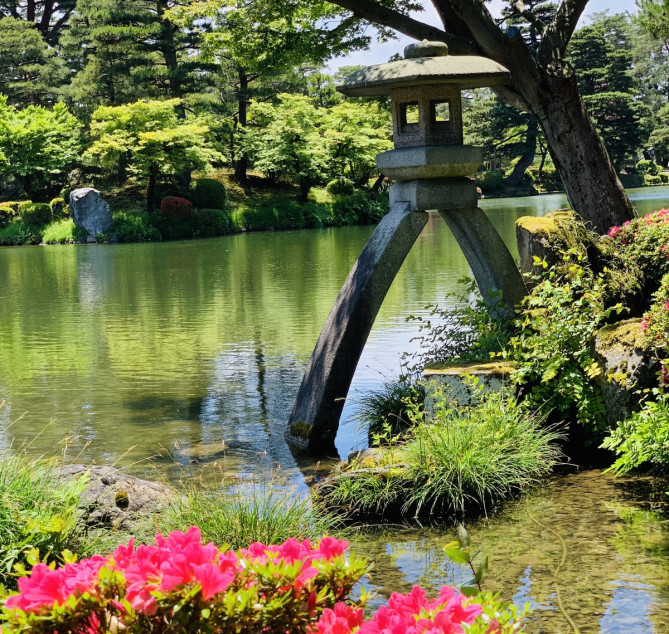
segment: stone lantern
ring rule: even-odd
[[[343,405],[361,353],[381,304],[399,268],[427,221],[427,210],[437,210],[447,223],[467,259],[484,299],[499,290],[510,311],[526,293],[522,278],[507,248],[485,213],[477,207],[477,187],[471,177],[483,162],[483,148],[463,145],[461,90],[507,83],[509,76],[508,70],[492,60],[476,56],[449,56],[446,43],[424,41],[406,47],[404,59],[359,70],[348,77],[337,89],[348,97],[390,95],[392,109],[394,149],[376,156],[379,171],[396,182],[390,187],[390,211],[380,222],[344,283],[316,345],[298,393],[286,433],[287,441],[315,455],[335,455],[334,442]]]

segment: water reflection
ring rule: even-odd
[[[534,610],[528,632],[572,632],[569,619],[583,632],[669,632],[669,533],[666,515],[650,510],[652,495],[634,479],[619,480],[597,471],[588,471],[554,479],[530,496],[509,505],[496,517],[467,526],[473,541],[490,560],[490,570],[483,587],[521,605],[528,602]],[[435,591],[442,585],[467,582],[471,571],[451,563],[442,552],[443,545],[455,538],[455,533],[429,529],[417,531],[402,529],[382,535],[360,537],[355,544],[356,549],[367,553],[377,566],[368,588],[379,592],[378,605],[393,590],[407,591],[416,583]],[[656,494],[666,491],[667,482],[645,481],[654,486]]]

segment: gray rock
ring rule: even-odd
[[[597,381],[603,396],[607,424],[612,427],[619,421],[626,419],[638,408],[639,398],[637,392],[642,389],[656,386],[658,382],[657,373],[660,368],[659,364],[642,333],[640,319],[629,319],[602,328],[594,334],[594,357],[602,369],[602,373],[598,376]]]
[[[117,469],[107,466],[93,466],[74,464],[61,467],[61,478],[67,479],[88,473],[89,483],[81,495],[79,504],[80,524],[90,528],[114,528],[131,529],[135,523],[163,510],[174,500],[175,492],[164,484],[145,480],[131,476]]]
[[[70,193],[69,202],[73,220],[76,226],[85,229],[89,235],[96,236],[101,233],[106,233],[112,227],[112,213],[108,204],[103,200],[99,191],[92,188],[80,188],[74,190]]]

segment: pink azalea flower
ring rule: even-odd
[[[222,572],[219,568],[212,564],[202,564],[193,566],[194,577],[201,587],[202,598],[206,600],[223,591],[234,581],[235,575],[233,572]]]
[[[345,552],[349,545],[348,541],[341,540],[331,537],[324,537],[319,541],[318,552],[328,561],[336,557],[341,555]]]
[[[621,230],[620,227],[616,226],[614,226],[608,231],[607,235],[612,238],[616,236],[620,231]]]

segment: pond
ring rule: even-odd
[[[161,474],[172,480],[193,476],[214,463],[243,481],[258,482],[280,472],[287,483],[304,489],[304,478],[282,435],[306,363],[341,284],[374,227],[345,228],[237,235],[202,241],[149,244],[0,248],[0,403],[0,449],[27,447],[31,455],[64,455],[66,460],[120,465],[139,475]],[[625,617],[625,605],[643,605],[652,628],[668,622],[666,558],[649,557],[646,543],[628,548],[626,528],[636,535],[632,509],[647,518],[646,497],[621,502],[622,484],[596,472],[559,478],[537,493],[536,502],[524,500],[474,530],[483,547],[499,565],[490,582],[527,600],[554,616],[556,601],[550,581],[559,541],[550,530],[566,531],[569,566],[563,570],[565,592],[598,597],[595,604],[579,604],[578,610],[592,610],[581,631],[609,631]],[[465,260],[441,218],[433,215],[403,266],[381,310],[356,372],[336,443],[341,456],[366,444],[366,433],[355,424],[356,397],[399,373],[401,353],[413,349],[417,325],[405,320],[409,315],[425,314],[428,303],[448,304],[445,295],[458,289],[457,280],[470,272]],[[445,563],[437,546],[452,537],[437,533],[403,531],[360,546],[381,557],[375,585],[398,587],[427,579],[439,584],[457,573]],[[568,204],[562,194],[525,198],[480,201],[506,242],[515,251],[514,221],[522,215],[541,215]],[[641,214],[669,205],[669,186],[631,191],[632,198]],[[651,526],[658,526],[654,554],[665,547],[663,520],[652,517]],[[601,552],[606,568],[583,573],[594,552]],[[581,575],[593,580],[589,589],[572,581]],[[578,533],[568,528],[582,514],[584,525]],[[561,631],[557,625],[543,625],[547,631]]]

